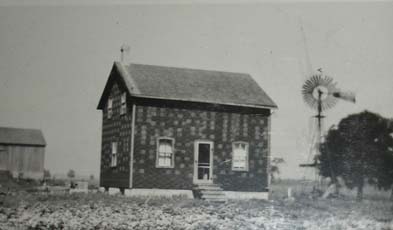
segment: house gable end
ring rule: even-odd
[[[125,90],[129,95],[134,92],[138,92],[136,85],[127,81],[128,77],[124,76],[125,72],[121,70],[121,65],[117,63],[116,62],[113,66],[108,79],[106,83],[98,104],[97,107],[98,110],[102,110],[105,106],[108,98],[111,92],[112,87],[115,82],[119,83],[120,86],[125,88]]]

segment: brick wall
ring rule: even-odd
[[[220,184],[224,190],[235,191],[265,191],[268,185],[267,167],[269,150],[268,141],[268,122],[269,110],[241,109],[237,107],[226,107],[214,105],[207,106],[200,104],[181,102],[177,103],[149,100],[139,100],[136,111],[134,160],[133,169],[133,187],[138,188],[189,189],[193,188],[194,158],[194,140],[209,140],[214,142],[213,177],[214,183]],[[156,168],[157,138],[163,136],[175,138],[175,168]],[[245,141],[249,143],[249,170],[246,172],[232,171],[231,161],[224,162],[231,159],[232,145],[233,141]]]
[[[114,81],[110,94],[113,100],[113,104],[112,109],[113,113],[112,118],[108,119],[108,114],[106,104],[103,112],[102,135],[101,156],[100,179],[100,185],[106,187],[113,187],[128,188],[130,184],[130,163],[131,135],[132,105],[128,96],[127,99],[127,113],[120,116],[121,95],[125,90],[124,84]],[[111,142],[118,142],[117,167],[111,167]]]

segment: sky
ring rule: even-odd
[[[286,162],[281,167],[281,178],[301,178],[309,174],[297,166],[308,160],[314,112],[302,101],[301,88],[311,70],[322,68],[324,73],[334,78],[340,89],[356,92],[357,104],[341,101],[333,108],[326,112],[325,127],[329,127],[350,114],[368,110],[389,118],[393,118],[393,2],[306,2],[283,1],[279,3],[252,1],[216,1],[187,1],[182,3],[175,1],[151,1],[147,3],[140,1],[118,1],[112,5],[108,1],[73,3],[41,1],[25,2],[0,1],[0,126],[42,129],[47,142],[45,167],[53,173],[66,173],[70,168],[83,175],[99,175],[101,112],[96,107],[114,61],[120,60],[120,46],[126,43],[132,48],[127,58],[130,62],[147,64],[249,73],[280,107],[272,115],[271,151],[273,157],[283,157]]]

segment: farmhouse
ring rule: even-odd
[[[179,68],[115,62],[112,69],[97,108],[103,112],[100,178],[100,185],[106,189],[112,187],[134,191],[152,189],[170,192],[198,189],[220,191],[229,198],[241,193],[256,198],[266,198],[269,187],[268,171],[270,152],[270,113],[277,106],[248,74]]]
[[[43,179],[45,149],[46,143],[41,130],[12,128],[0,127],[0,171],[4,172],[5,171],[9,172],[14,177],[20,177],[34,179]]]

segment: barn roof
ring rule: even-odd
[[[220,104],[262,108],[276,108],[277,106],[272,100],[249,74],[205,70],[181,68],[159,66],[140,64],[133,64],[125,65],[119,62],[115,62],[114,67],[124,82],[131,96],[147,98],[174,100]],[[98,110],[104,108],[105,89],[98,106]]]
[[[22,129],[18,128],[0,127],[0,144],[25,145],[45,146],[46,144],[45,140],[41,131],[42,130],[32,129]]]

